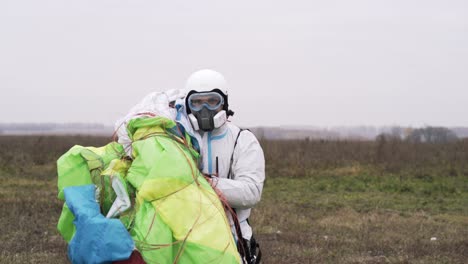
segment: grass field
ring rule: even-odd
[[[267,163],[267,178],[261,202],[253,212],[251,220],[262,248],[265,263],[465,263],[468,258],[468,140],[443,145],[433,144],[414,144],[398,141],[363,142],[359,141],[299,141],[262,141]],[[33,136],[29,137],[1,136],[0,144],[0,263],[67,263],[66,245],[55,229],[62,203],[57,200],[55,160],[74,144],[99,146],[106,144],[109,138],[78,136],[61,137],[47,136]]]

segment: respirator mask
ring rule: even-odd
[[[222,126],[226,122],[227,118],[226,111],[224,110],[220,110],[224,103],[224,99],[219,93],[215,92],[205,92],[203,93],[197,93],[191,94],[188,98],[188,105],[191,112],[188,116],[195,130],[211,131]]]

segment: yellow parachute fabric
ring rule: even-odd
[[[69,175],[61,174],[61,165],[59,161],[59,191],[68,186],[87,184],[91,181],[104,191],[105,197],[100,200],[104,215],[110,206],[109,202],[115,195],[108,192],[111,190],[109,178],[116,177],[123,180],[132,201],[132,207],[120,217],[135,242],[137,248],[147,263],[241,263],[240,259],[223,206],[216,193],[198,170],[198,153],[192,148],[187,135],[182,136],[174,121],[162,117],[140,118],[131,121],[127,127],[132,143],[132,162],[122,159],[111,153],[111,148],[103,149],[90,148],[72,149],[68,152],[87,152],[80,159],[69,154],[68,159],[73,159],[69,165],[77,164],[76,170],[82,172],[80,181]],[[73,226],[69,221],[59,226],[60,231],[68,241],[74,233]],[[88,150],[100,157],[101,164],[90,164],[91,159]],[[70,218],[70,211],[65,206],[61,218]],[[96,171],[96,167],[100,168],[98,177],[93,177],[91,172]],[[66,153],[61,159],[62,164],[66,164]],[[121,155],[124,149],[119,145],[117,149]],[[86,166],[87,174],[83,170],[80,166]],[[114,160],[108,160],[110,154]],[[61,177],[68,179],[61,182]],[[67,228],[69,232],[62,232]]]

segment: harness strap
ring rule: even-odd
[[[236,138],[233,149],[230,161],[230,163],[228,175],[228,179],[231,179],[232,177],[232,168],[234,156],[235,149],[237,145],[238,141],[239,138],[242,131],[247,130],[249,129],[243,129],[241,127]]]
[[[247,244],[247,240],[244,239],[241,231],[240,224],[237,217],[237,210],[233,207],[234,215],[234,223],[236,231],[238,237],[238,241],[237,241],[240,254],[243,258],[243,263],[245,260],[247,264],[251,264],[260,263],[261,257],[262,255],[258,244],[252,235],[251,242],[250,240],[250,245]],[[228,179],[233,179],[232,171],[232,167],[234,158],[234,154],[240,135],[242,131],[246,130],[251,131],[249,130],[240,128],[235,141],[231,157],[228,175]],[[246,219],[249,224],[249,219]]]

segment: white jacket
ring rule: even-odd
[[[242,235],[245,239],[250,239],[252,235],[252,230],[247,220],[250,215],[251,209],[260,201],[265,177],[265,163],[263,151],[256,137],[249,130],[244,130],[239,134],[240,128],[228,122],[227,123],[211,132],[204,132],[200,133],[203,147],[201,152],[203,161],[202,168],[203,174],[215,175],[217,171],[219,175],[214,177],[213,181],[217,188],[223,193],[231,207],[236,210],[241,227]],[[228,176],[231,164],[231,157],[233,157],[231,171],[231,175]],[[236,139],[238,136],[237,144],[234,149]]]

